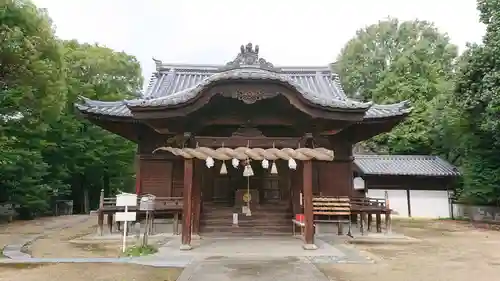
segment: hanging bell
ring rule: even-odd
[[[262,160],[262,168],[267,169],[269,168],[269,161],[267,159],[263,159],[265,160]]]
[[[270,173],[273,174],[278,174],[277,168],[275,162],[273,161],[271,168],[271,169]]]
[[[226,166],[225,161],[223,161],[221,166],[220,173],[222,175],[224,175],[228,173],[227,171],[227,167]]]
[[[296,170],[297,166],[297,165],[296,161],[292,158],[291,157],[288,161],[288,165],[290,169],[295,170]]]
[[[239,160],[235,158],[233,158],[231,162],[233,167],[236,168],[238,168],[239,162]]]
[[[206,161],[205,162],[207,168],[210,168],[214,166],[214,159],[211,157],[207,157]]]

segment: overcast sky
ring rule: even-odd
[[[76,39],[82,42],[97,42],[119,51],[124,51],[137,57],[141,64],[144,74],[148,79],[154,68],[152,57],[174,63],[197,63],[222,64],[234,58],[241,44],[251,42],[260,46],[260,56],[277,65],[326,65],[334,60],[345,43],[355,35],[355,31],[389,16],[405,20],[417,19],[433,21],[441,31],[448,33],[454,43],[463,48],[467,42],[480,42],[485,28],[479,23],[475,0],[285,0],[99,0],[33,0],[40,7],[47,8],[57,28],[57,35],[64,39]]]

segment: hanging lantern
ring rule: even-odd
[[[233,158],[231,162],[232,162],[232,165],[234,168],[238,168],[239,162],[239,160],[235,158]]]
[[[262,160],[262,168],[267,169],[269,168],[269,161],[267,159],[263,159],[265,160]]]
[[[213,167],[214,165],[214,159],[211,157],[207,157],[206,162],[205,160],[206,164],[206,167],[209,168]]]
[[[225,161],[223,161],[221,166],[220,173],[222,175],[224,175],[228,173],[227,171],[227,167],[226,166]]]
[[[243,176],[245,177],[249,177],[254,175],[253,169],[252,169],[251,165],[246,165],[243,172]]]
[[[292,158],[291,157],[288,161],[288,165],[290,169],[295,170],[296,170],[297,166],[297,165],[296,161]]]
[[[275,162],[273,161],[271,168],[271,169],[270,173],[273,174],[278,174],[277,168]]]

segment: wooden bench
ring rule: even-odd
[[[0,204],[0,220],[5,220],[9,222],[11,222],[13,219],[16,213],[13,204],[9,203],[2,203],[4,204]]]
[[[313,207],[314,223],[337,223],[338,227],[338,234],[343,236],[343,224],[347,222],[349,227],[347,235],[352,237],[351,228],[351,206],[349,197],[335,197],[320,196],[316,197],[313,197]]]

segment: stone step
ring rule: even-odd
[[[292,235],[292,227],[284,228],[286,227],[276,228],[256,228],[234,227],[227,227],[223,228],[219,227],[215,228],[205,227],[201,227],[200,232],[204,235],[210,234],[227,235],[233,235],[250,236],[257,235],[255,236],[264,235]]]
[[[266,214],[256,213],[252,212],[251,216],[247,216],[243,214],[239,214],[238,217],[241,220],[245,220],[264,219],[290,219],[293,217],[292,214],[283,213],[279,214]],[[232,212],[231,214],[203,214],[201,215],[201,219],[231,219],[232,221],[233,216]]]
[[[287,220],[285,221],[239,221],[238,224],[240,226],[256,227],[281,226],[291,226],[292,224],[291,220]],[[233,220],[229,221],[225,220],[227,221],[200,221],[200,226],[232,226],[232,221]]]
[[[247,238],[248,237],[267,237],[271,236],[282,237],[288,237],[292,235],[292,232],[280,233],[282,232],[268,232],[263,231],[259,232],[201,232],[204,237],[243,237]]]
[[[241,232],[250,232],[255,231],[259,232],[263,231],[274,232],[290,232],[293,230],[293,226],[290,224],[285,225],[268,225],[258,226],[240,225],[236,226],[228,225],[224,226],[204,225],[200,225],[200,231],[219,231],[223,232],[225,231],[232,232],[230,231]]]
[[[275,204],[257,205],[252,206],[252,208],[260,210],[283,210],[290,209],[291,206],[287,204],[280,204],[279,203]],[[241,208],[242,207],[230,206],[226,206],[208,205],[204,205],[201,207],[205,210],[229,210]]]

